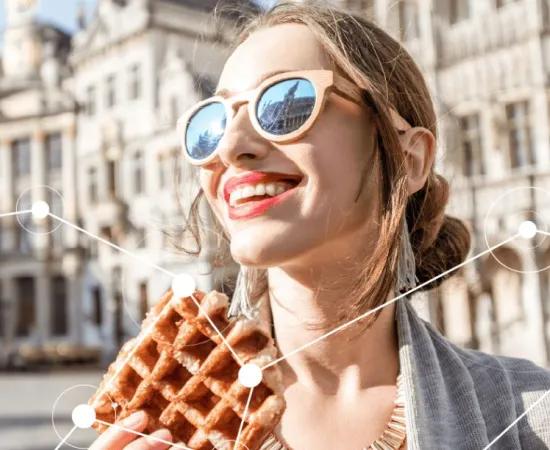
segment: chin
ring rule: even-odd
[[[285,258],[282,258],[280,254],[277,254],[277,248],[270,247],[258,248],[250,246],[250,243],[244,243],[245,248],[241,248],[240,246],[234,246],[232,240],[231,247],[231,253],[233,258],[238,264],[259,269],[266,269],[270,267],[277,266],[284,264]]]

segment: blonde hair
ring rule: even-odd
[[[384,302],[393,286],[396,274],[400,245],[403,214],[406,216],[419,284],[463,262],[470,249],[470,233],[461,221],[444,213],[449,194],[449,186],[445,179],[431,168],[425,186],[408,197],[404,159],[397,133],[392,124],[389,111],[390,105],[413,126],[425,127],[437,138],[436,116],[430,94],[421,72],[407,51],[387,33],[366,18],[332,7],[319,4],[300,4],[287,2],[278,4],[268,11],[253,15],[242,22],[233,45],[233,50],[256,30],[281,24],[297,23],[306,25],[315,35],[338,70],[362,89],[364,102],[370,107],[376,130],[376,144],[381,171],[379,191],[380,201],[380,233],[373,253],[365,253],[364,260],[358,261],[359,273],[349,280],[350,290],[342,297],[351,299],[349,303],[342,305],[334,320],[329,323],[318,323],[318,327],[326,327],[350,320]],[[247,292],[253,304],[267,290],[266,270],[246,268],[251,280]],[[190,207],[186,228],[195,238],[200,252],[200,229],[198,213],[199,202],[203,194],[201,189]],[[223,265],[229,252],[227,242],[218,242],[215,265]],[[454,273],[453,272],[425,286],[421,290],[432,289]],[[370,326],[380,314],[380,310],[367,317],[366,327]],[[217,222],[218,236],[226,234]]]

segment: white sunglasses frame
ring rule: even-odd
[[[236,106],[246,103],[250,121],[256,132],[267,140],[278,143],[287,143],[300,139],[311,127],[319,116],[324,107],[328,94],[335,93],[339,99],[361,106],[365,105],[361,99],[361,89],[350,81],[331,70],[323,69],[289,71],[274,75],[264,80],[255,88],[239,93],[227,98],[220,95],[207,98],[195,104],[184,113],[177,121],[177,133],[180,139],[182,150],[188,162],[196,166],[201,166],[209,163],[217,156],[219,145],[214,152],[202,159],[195,159],[190,156],[186,147],[186,135],[188,124],[195,113],[207,104],[220,103],[224,105],[227,119],[225,129],[229,128],[237,110]],[[288,134],[280,135],[269,133],[261,127],[255,113],[257,102],[265,90],[270,86],[278,82],[294,78],[300,78],[305,79],[311,83],[315,91],[316,101],[313,109],[307,120],[297,129]],[[390,106],[390,114],[395,127],[399,131],[405,131],[411,128],[410,124]]]

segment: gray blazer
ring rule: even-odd
[[[497,450],[535,450],[550,449],[550,371],[543,368],[526,359],[490,355],[479,351],[460,348],[441,335],[431,324],[420,318],[408,300],[402,299],[397,301],[396,313],[398,325],[399,355],[404,380],[407,438],[409,450],[484,449],[523,413],[533,406],[514,426],[510,428],[488,448]]]
[[[398,334],[400,367],[403,377],[405,396],[405,409],[408,450],[479,450],[487,448],[497,450],[550,450],[550,371],[543,368],[526,359],[490,355],[479,351],[460,348],[445,338],[433,326],[418,315],[408,299],[402,298],[396,302],[396,315]],[[271,433],[263,444],[260,450],[286,450],[285,446]],[[506,428],[528,409],[527,413],[501,436],[493,442]],[[344,442],[341,450],[360,450],[346,448]]]

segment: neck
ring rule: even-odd
[[[292,274],[279,267],[268,268],[269,301],[276,342],[282,355],[287,357],[280,362],[286,385],[297,383],[309,391],[322,395],[346,396],[351,398],[359,392],[374,386],[395,384],[399,368],[397,329],[395,318],[395,303],[382,308],[380,315],[371,327],[364,331],[364,322],[360,319],[348,326],[335,325],[322,329],[309,330],[304,324],[318,323],[335,317],[336,306],[344,300],[341,294],[342,288],[319,288],[321,281],[323,286],[337,286],[342,277],[341,271],[331,278],[327,274],[327,268],[317,275],[310,271],[306,274]],[[316,342],[291,355],[293,351],[316,340]],[[337,327],[340,331],[326,335]],[[391,292],[386,301],[392,299]]]

